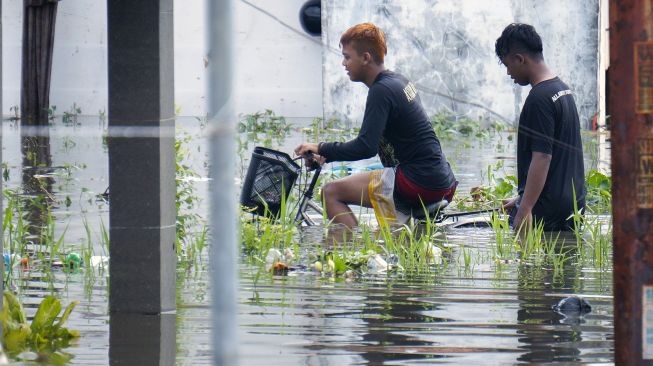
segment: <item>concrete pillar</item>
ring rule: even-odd
[[[176,314],[163,314],[151,315],[120,313],[112,313],[110,317],[110,344],[109,355],[110,365],[174,365],[176,354]]]
[[[610,56],[608,109],[610,116],[611,138],[611,167],[613,180],[614,282],[614,318],[615,364],[620,365],[653,365],[653,82],[653,0],[622,0],[610,2]]]
[[[128,0],[107,0],[108,20],[109,157],[110,191],[110,312],[154,314],[175,309],[175,165],[174,142],[173,37],[173,0],[134,1]]]

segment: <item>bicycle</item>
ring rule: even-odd
[[[303,191],[298,188],[300,197],[294,209],[298,209],[293,219],[296,225],[314,226],[318,224],[308,213],[309,208],[320,216],[324,216],[324,210],[321,205],[313,200],[314,193],[323,167],[316,162],[308,166],[298,165],[297,160],[304,161],[304,156],[293,159],[285,153],[257,146],[252,154],[252,158],[241,194],[241,205],[252,208],[254,212],[260,215],[278,215],[282,205],[287,200],[296,180],[304,170],[313,173],[311,180]],[[402,212],[406,211],[407,217],[418,222],[428,221],[437,224],[449,219],[456,220],[462,216],[475,215],[496,211],[496,209],[446,213],[444,209],[450,204],[446,199],[420,207],[403,207]]]

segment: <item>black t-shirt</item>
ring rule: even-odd
[[[329,161],[354,161],[372,157],[376,155],[382,140],[386,141],[393,148],[395,159],[406,176],[414,183],[427,189],[440,189],[449,188],[456,180],[441,149],[440,143],[423,108],[415,85],[403,76],[390,71],[383,71],[377,77],[368,92],[364,117],[359,135],[354,139],[345,143],[331,142],[322,144],[319,153]]]
[[[544,230],[564,230],[572,227],[574,222],[566,219],[574,212],[574,189],[578,209],[584,208],[585,196],[583,154],[578,113],[572,92],[566,84],[557,77],[539,83],[532,88],[526,100],[520,116],[518,133],[517,160],[519,194],[523,195],[533,152],[541,152],[552,156],[544,187],[532,211],[535,220],[544,220]]]

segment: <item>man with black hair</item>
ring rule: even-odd
[[[550,71],[544,61],[541,38],[532,26],[527,24],[514,23],[507,26],[496,41],[495,51],[502,64],[506,66],[508,75],[518,84],[522,86],[531,85],[532,88],[525,102],[520,115],[518,131],[517,154],[518,185],[519,195],[504,202],[504,208],[509,209],[515,230],[520,230],[523,225],[529,228],[534,220],[543,222],[544,230],[570,230],[575,224],[569,217],[574,213],[574,204],[579,211],[585,207],[585,196],[583,154],[578,113],[572,92],[569,87]]]

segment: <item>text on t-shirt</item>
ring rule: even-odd
[[[403,90],[409,103],[413,101],[417,95],[417,90],[415,86],[412,82],[408,82],[408,83],[404,88]]]
[[[568,89],[567,90],[563,90],[552,96],[552,101],[555,103],[559,98],[563,96],[572,94],[572,91]]]

